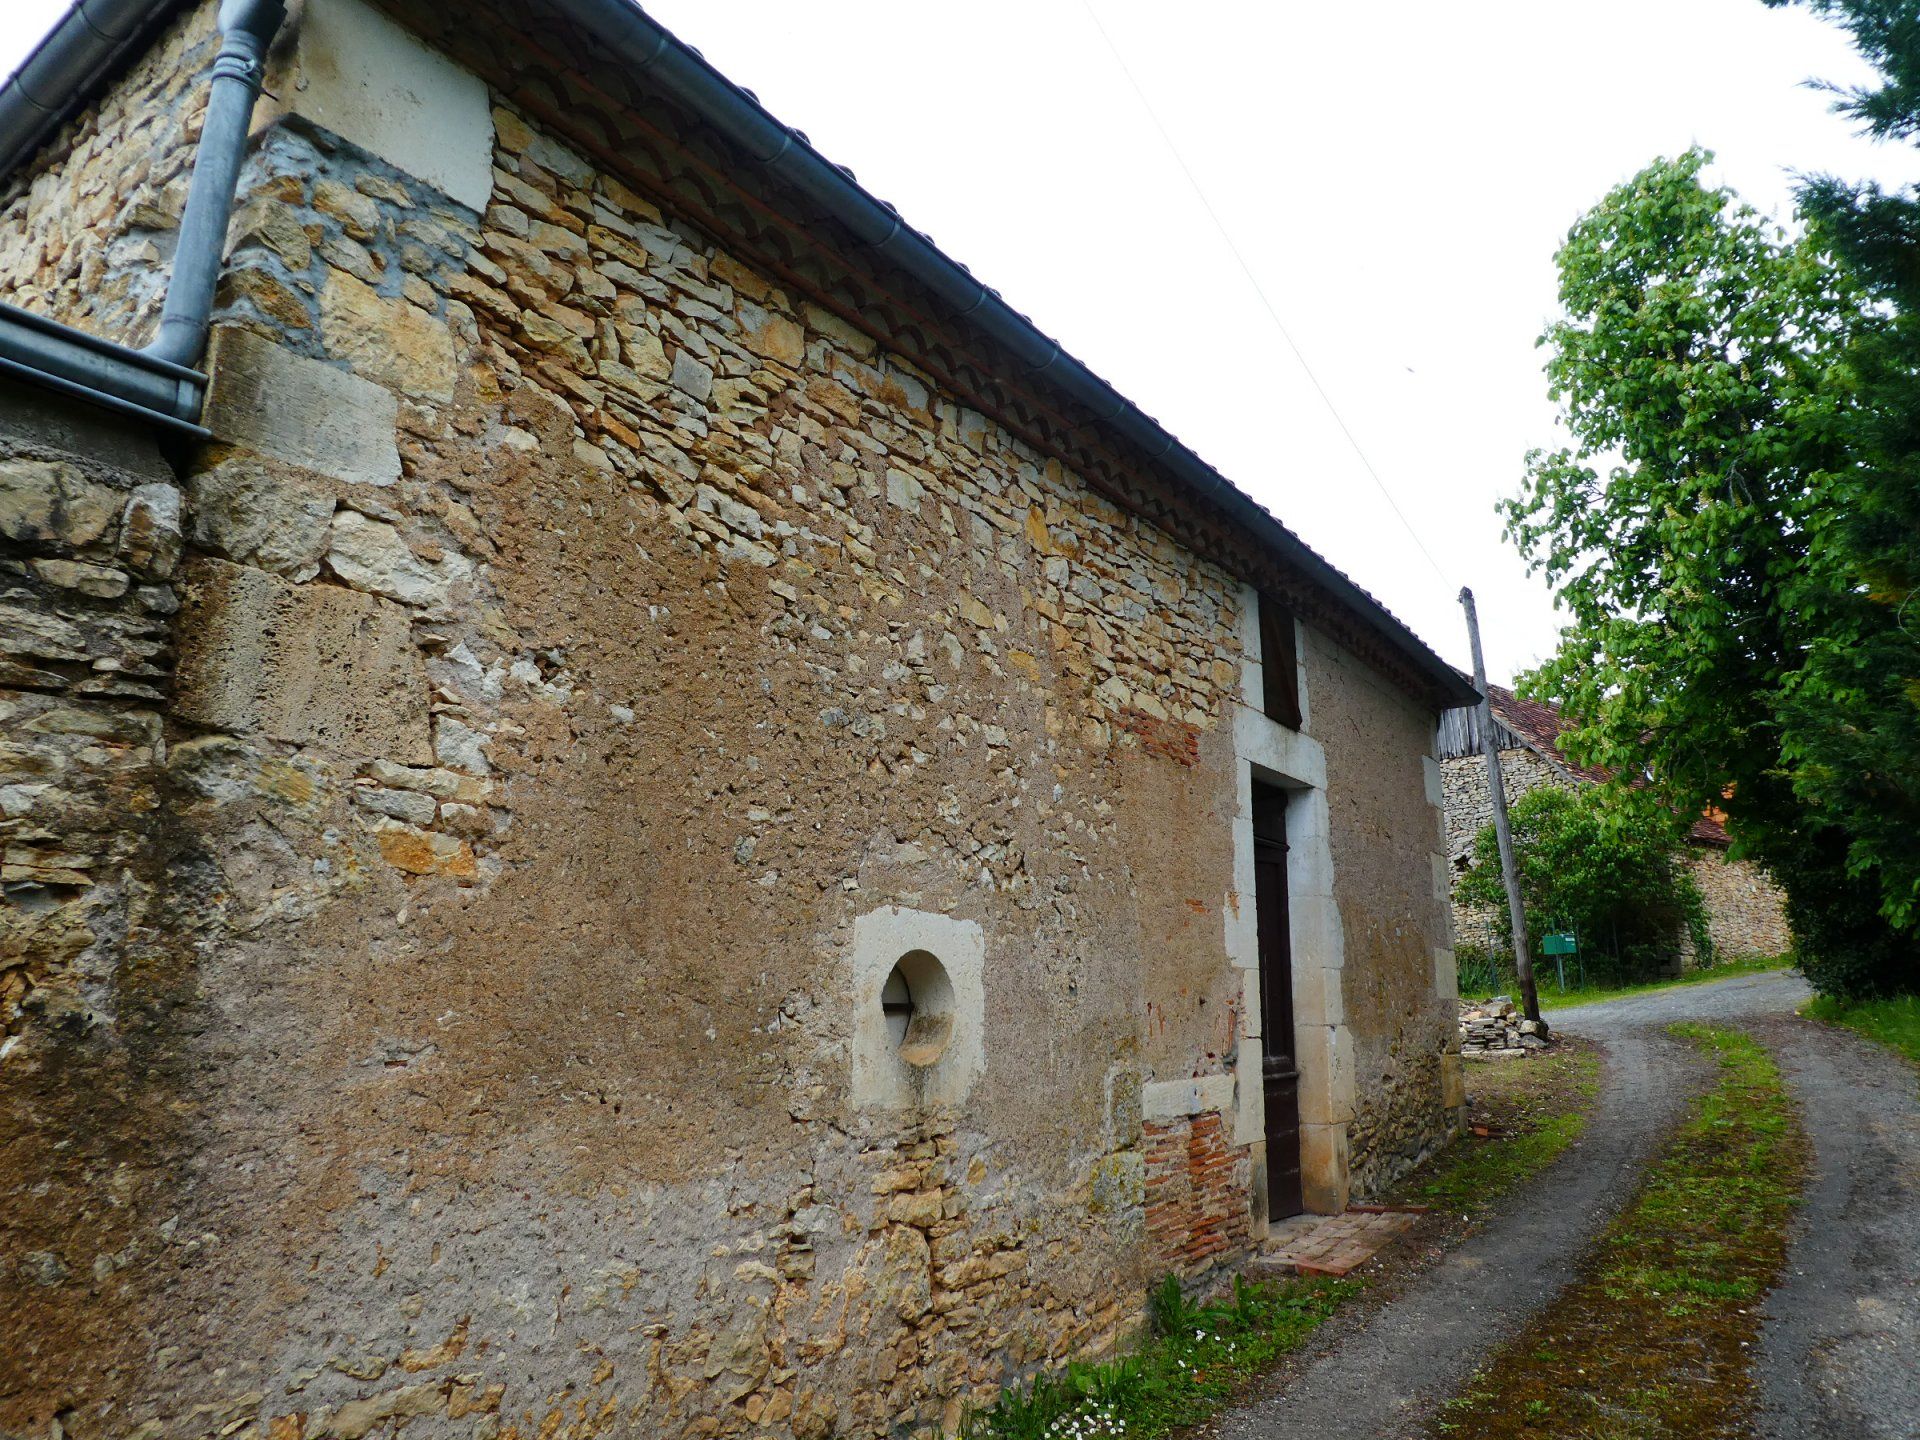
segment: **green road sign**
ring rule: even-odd
[[[1542,939],[1542,953],[1549,956],[1577,954],[1577,937],[1571,932],[1553,932],[1544,935]]]

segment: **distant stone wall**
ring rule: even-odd
[[[1720,848],[1691,845],[1686,865],[1701,892],[1708,914],[1709,931],[1717,953],[1725,959],[1786,953],[1793,944],[1784,911],[1784,896],[1762,868],[1750,861],[1730,861]],[[1486,945],[1496,944],[1494,911],[1462,904],[1457,897],[1457,882],[1469,863],[1474,836],[1493,819],[1483,756],[1466,756],[1442,761],[1448,847],[1456,889],[1451,915],[1456,941]],[[1581,783],[1531,750],[1518,748],[1501,751],[1502,774],[1509,805],[1543,784],[1572,788]],[[1693,963],[1691,941],[1682,937],[1682,964]]]
[[[1452,884],[1451,921],[1456,944],[1498,947],[1494,911],[1462,903],[1458,895],[1458,883],[1471,861],[1473,843],[1480,830],[1493,822],[1491,795],[1484,756],[1463,756],[1440,761],[1445,808],[1446,842]],[[1501,751],[1503,787],[1510,807],[1533,790],[1548,785],[1571,789],[1578,783],[1567,773],[1524,746]]]
[[[1782,955],[1793,949],[1793,936],[1785,918],[1785,896],[1764,869],[1751,861],[1729,859],[1725,852],[1713,847],[1696,846],[1686,866],[1704,898],[1708,916],[1708,930],[1717,954],[1722,960]]]
[[[1484,756],[1451,757],[1440,761],[1445,805],[1447,854],[1458,871],[1470,857],[1474,838],[1482,828],[1493,822],[1492,803]],[[1579,783],[1570,774],[1524,746],[1501,751],[1503,787],[1510,807],[1525,795],[1546,784],[1572,789]]]

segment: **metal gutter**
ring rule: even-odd
[[[0,305],[0,371],[190,437],[208,436],[198,422],[206,391],[206,377],[194,369],[205,348],[231,208],[268,47],[284,18],[283,0],[224,0],[218,18],[223,41],[212,70],[206,111],[157,338],[143,350],[132,349],[8,305]],[[0,153],[6,167],[16,164],[59,125],[85,93],[76,87],[98,83],[171,5],[171,0],[81,0],[0,91],[0,133],[8,137]],[[7,127],[9,116],[21,122],[24,140]]]
[[[0,371],[185,435],[206,439],[207,433],[197,422],[206,387],[206,376],[191,368],[115,343],[9,305],[0,305]]]

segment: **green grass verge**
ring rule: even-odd
[[[1237,1279],[1231,1298],[1204,1305],[1188,1302],[1171,1276],[1152,1295],[1154,1336],[1133,1354],[1101,1363],[1077,1363],[1004,1392],[992,1408],[968,1414],[960,1431],[967,1440],[1084,1440],[1120,1436],[1147,1440],[1210,1418],[1236,1397],[1246,1383],[1299,1344],[1362,1286],[1353,1281],[1324,1279],[1250,1283]]]
[[[1555,1160],[1585,1130],[1586,1114],[1599,1092],[1600,1060],[1592,1051],[1561,1049],[1538,1053],[1525,1060],[1468,1062],[1467,1083],[1476,1118],[1488,1118],[1498,1132],[1487,1137],[1465,1134],[1430,1167],[1400,1189],[1396,1197],[1467,1216],[1487,1207]]]
[[[1889,999],[1848,1003],[1822,996],[1810,1002],[1804,1012],[1816,1019],[1846,1026],[1893,1050],[1920,1066],[1920,996],[1908,996]]]
[[[1535,971],[1540,982],[1539,995],[1542,1012],[1619,999],[1666,990],[1714,982],[1739,976],[1768,973],[1789,968],[1793,962],[1790,955],[1726,962],[1691,972],[1679,977],[1620,987],[1594,987],[1559,991],[1552,983],[1549,969],[1543,967]],[[1495,993],[1509,994],[1518,1002],[1517,990],[1463,994],[1460,998],[1470,1001],[1483,1000]]]
[[[1744,1032],[1679,1024],[1671,1030],[1702,1045],[1717,1061],[1718,1078],[1654,1162],[1637,1197],[1591,1249],[1576,1279],[1495,1354],[1435,1420],[1428,1434],[1492,1440],[1682,1440],[1744,1432],[1754,1390],[1750,1368],[1760,1328],[1759,1301],[1785,1267],[1788,1222],[1806,1170],[1807,1145],[1779,1071],[1763,1047]]]

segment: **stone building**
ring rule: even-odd
[[[281,23],[270,0],[197,4],[118,0],[63,23],[0,101],[0,799],[6,897],[0,953],[0,1433],[89,1437],[884,1435],[947,1426],[1001,1383],[1127,1341],[1159,1276],[1212,1284],[1260,1241],[1270,1217],[1372,1195],[1449,1137],[1461,1107],[1435,722],[1467,688],[1380,606],[634,8],[588,0],[443,5],[307,0]],[[195,238],[221,153],[245,161],[203,256]],[[204,258],[213,311],[202,358],[185,279]]]
[[[1792,948],[1792,935],[1785,918],[1784,896],[1763,868],[1751,861],[1729,857],[1731,840],[1718,815],[1701,816],[1688,831],[1686,865],[1706,904],[1709,936],[1723,959],[1782,955]],[[1576,764],[1561,750],[1559,741],[1566,724],[1556,706],[1523,698],[1500,686],[1488,687],[1508,804],[1545,785],[1571,789],[1605,781],[1605,771]],[[1439,738],[1449,868],[1457,880],[1470,864],[1475,836],[1492,821],[1491,797],[1476,711],[1462,708],[1443,716]],[[1491,936],[1491,917],[1454,900],[1453,931],[1464,940]]]

